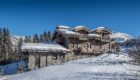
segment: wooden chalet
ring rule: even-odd
[[[23,53],[28,56],[28,67],[30,70],[46,66],[55,64],[59,64],[63,62],[64,61],[68,61],[77,59],[81,59],[86,57],[90,57],[90,55],[94,55],[107,52],[114,52],[118,51],[119,46],[114,42],[112,40],[109,35],[112,33],[110,29],[103,27],[99,27],[93,30],[91,30],[84,26],[77,26],[73,28],[71,28],[67,26],[57,26],[55,31],[55,35],[54,35],[53,39],[55,39],[56,44],[52,43],[48,44],[38,43],[24,43],[21,48],[22,52]]]
[[[57,25],[55,34],[54,38],[56,41],[56,42],[70,50],[77,54],[94,54],[108,52],[116,52],[117,47],[118,46],[114,44],[116,43],[113,43],[110,37],[108,36],[112,33],[110,29],[103,27],[98,27],[97,29],[93,30],[91,30],[84,26],[77,26],[74,28],[73,29],[69,27],[65,26],[58,26]]]

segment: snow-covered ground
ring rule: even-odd
[[[128,56],[126,53],[122,53],[118,55],[119,54],[109,54],[105,53],[107,54],[103,54],[97,57],[95,57],[83,59],[72,61],[62,64],[64,65],[59,65],[51,66],[36,70],[24,73],[14,75],[4,76],[0,79],[3,80],[139,80],[140,78],[140,65],[137,64],[133,62],[134,61],[130,58]]]

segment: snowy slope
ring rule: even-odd
[[[130,35],[125,33],[120,32],[117,32],[113,33],[109,36],[114,39],[116,40],[114,41],[120,42],[124,42],[128,40],[132,39],[134,38]]]
[[[73,61],[63,64],[64,65],[51,66],[36,70],[28,72],[15,75],[5,76],[3,80],[136,80],[140,79],[140,66],[136,64],[133,63],[131,58],[128,57],[128,55],[121,53],[123,54],[116,55],[118,54],[104,54],[97,57],[90,58]]]

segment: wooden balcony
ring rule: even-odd
[[[104,36],[100,37],[96,37],[93,39],[97,39],[103,42],[110,42],[111,40],[109,36]],[[90,39],[88,35],[89,34],[80,34],[79,36],[79,40],[85,40],[85,41]]]
[[[109,36],[103,36],[105,37],[101,37],[101,41],[104,42],[110,42],[111,40]]]
[[[88,40],[88,34],[80,34],[79,36],[79,40]]]

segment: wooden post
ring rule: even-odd
[[[48,63],[47,59],[48,57],[46,55],[46,66],[48,66],[48,64],[47,61]]]

